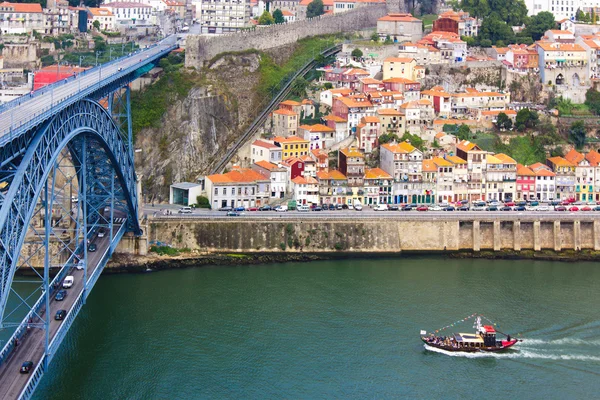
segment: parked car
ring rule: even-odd
[[[91,243],[90,245],[89,243],[88,251],[91,252],[95,252],[97,249],[97,245],[95,243]]]
[[[517,205],[514,202],[510,201],[506,202],[505,201],[504,205],[510,207],[514,207]]]
[[[311,209],[310,208],[308,205],[304,204],[299,204],[298,206],[297,204],[296,210],[299,212],[307,212]]]
[[[459,211],[470,211],[470,207],[467,205],[463,205],[456,209]]]
[[[524,207],[528,204],[527,203],[526,201],[517,201],[516,204],[516,206],[522,207],[520,206]]]
[[[418,207],[415,209],[418,211],[424,212],[422,211],[428,211],[428,207],[424,205],[422,205]]]
[[[499,210],[504,211],[512,211],[513,207],[509,206],[506,206],[506,205]]]
[[[532,207],[536,207],[539,206],[539,202],[537,201],[532,201],[528,204]]]
[[[312,211],[322,211],[322,207],[318,205],[314,205],[316,206],[313,209],[312,207]]]
[[[241,214],[240,212],[236,211],[230,211],[225,215],[235,217],[237,216],[240,216]]]
[[[556,206],[560,205],[561,202],[558,200],[552,200],[551,202],[550,200],[550,205],[552,206]]]
[[[597,206],[593,208],[593,211],[600,211],[600,206]]]
[[[399,209],[398,205],[388,205],[388,210],[391,211],[398,211]]]
[[[241,212],[246,211],[245,207],[243,206],[239,206],[235,208],[234,211]]]
[[[431,211],[441,211],[443,210],[441,206],[437,205],[432,205],[428,207],[428,210]]]
[[[551,210],[550,206],[546,205],[541,205],[536,208],[536,211],[551,211]]]
[[[573,212],[579,211],[579,207],[577,206],[572,206],[568,208],[568,211]]]
[[[526,211],[526,207],[522,206],[515,206],[514,208],[513,206],[513,211],[520,211],[518,212]]]
[[[374,211],[387,211],[388,209],[388,208],[387,204],[379,204],[374,207]]]
[[[349,208],[350,207],[346,204],[342,204],[342,209],[344,210],[348,210]]]
[[[341,204],[337,204],[336,207],[337,210],[343,210],[343,205]]]
[[[66,316],[66,310],[62,309],[61,309],[57,311],[55,315],[55,320],[63,320]]]
[[[287,205],[280,205],[274,208],[276,209],[273,209],[277,212],[287,212],[288,210],[288,209]]]
[[[30,372],[34,365],[32,361],[25,361],[20,368],[20,373],[24,373],[25,374]]]
[[[272,209],[273,208],[269,205],[264,205],[259,208],[259,211],[271,211]]]
[[[356,205],[348,205],[348,207],[351,211],[353,209],[357,211],[362,211],[363,207],[362,204],[358,203],[354,204]]]
[[[413,209],[413,208],[411,204],[408,204],[404,205],[401,209],[401,211],[412,211]]]
[[[328,210],[332,211],[336,210],[336,206],[333,204],[329,204],[328,206]]]
[[[585,207],[580,208],[580,211],[585,211],[587,212],[592,211],[592,207],[588,206],[583,206]]]
[[[178,210],[178,213],[183,214],[191,214],[193,212],[191,207],[183,207]]]
[[[221,211],[228,212],[233,210],[233,208],[229,206],[224,206],[226,207],[222,207],[217,210]]]
[[[258,207],[254,206],[252,207],[250,207],[246,210],[248,211],[255,212],[253,211],[258,211]]]
[[[567,211],[567,207],[563,206],[564,205],[558,205],[560,206],[555,206],[554,210],[557,211]]]
[[[485,202],[482,206],[482,204],[475,204],[471,207],[471,211],[485,211],[487,206],[486,207]]]
[[[447,211],[454,211],[457,209],[453,206],[450,205],[446,207],[442,210]]]
[[[486,207],[486,211],[498,211],[498,206],[492,205],[488,205],[490,206]]]
[[[65,298],[67,294],[67,291],[63,289],[61,289],[56,293],[55,298],[56,301],[63,301]]]

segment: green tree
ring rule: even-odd
[[[319,16],[324,14],[324,8],[323,1],[321,0],[313,0],[312,2],[308,4],[307,9],[306,16],[307,18],[311,18]]]
[[[305,78],[301,77],[297,77],[292,84],[291,90],[291,94],[298,97],[305,97],[306,95],[306,89],[308,86],[308,82]]]
[[[380,38],[379,37],[378,33],[376,32],[374,32],[371,36],[371,40],[375,42],[378,42]]]
[[[539,116],[536,111],[530,110],[528,108],[524,108],[519,110],[516,117],[515,124],[518,130],[523,131],[527,128],[534,128],[539,121]]]
[[[328,90],[333,88],[333,84],[330,82],[326,82],[323,84],[323,88],[326,90]]]
[[[527,8],[523,0],[505,0],[501,1],[495,0],[458,0],[456,3],[457,8],[469,12],[472,17],[483,18],[484,20],[489,17],[495,16],[505,22],[510,26],[522,26],[527,20]]]
[[[269,12],[265,10],[261,15],[258,20],[259,25],[271,25],[275,22],[273,18]]]
[[[92,25],[94,29],[99,30],[100,28],[100,22],[98,20],[94,20]]]
[[[575,19],[578,21],[583,22],[587,22],[586,14],[582,10],[578,8],[576,12]]]
[[[285,19],[281,10],[280,9],[276,9],[273,13],[273,17],[275,25],[276,24],[280,24],[285,23]]]
[[[457,131],[456,135],[459,140],[470,140],[472,135],[471,130],[469,126],[465,124],[461,124],[463,125],[460,125]]]
[[[483,47],[488,48],[492,46],[493,42],[489,39],[484,39],[480,40],[480,46]]]
[[[547,30],[553,29],[556,25],[555,19],[553,14],[546,11],[542,11],[536,15],[532,16],[526,24],[526,28],[524,34],[531,37],[533,41],[539,40],[544,34]]]
[[[583,121],[577,121],[572,124],[569,129],[569,141],[574,144],[577,149],[581,149],[585,143],[586,137],[586,129]]]
[[[586,98],[585,103],[589,108],[590,110],[596,114],[600,114],[600,92],[599,92],[592,88],[590,88],[586,93]]]
[[[411,133],[406,132],[400,139],[398,142],[400,142],[409,141],[411,145],[412,145],[422,151],[424,150],[424,141],[419,136],[410,134]]]
[[[363,52],[358,48],[356,48],[351,52],[351,56],[355,59],[361,59],[359,58],[363,57]]]
[[[501,112],[502,113],[499,113],[497,118],[496,125],[499,130],[509,130],[511,129],[513,124],[512,121],[505,113]]]
[[[484,18],[479,33],[479,41],[483,46],[483,40],[489,40],[493,43],[500,41],[507,44],[515,42],[515,34],[510,26],[496,15],[493,15],[488,18]]]
[[[378,141],[380,145],[388,143],[393,141],[398,142],[400,141],[400,139],[396,134],[392,133],[385,133],[381,135],[380,136],[378,140]]]

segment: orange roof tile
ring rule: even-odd
[[[584,155],[578,152],[575,149],[571,149],[564,157],[565,159],[574,164],[579,164],[585,157]]]
[[[593,150],[589,152],[588,152],[585,157],[589,162],[591,166],[599,166],[600,164],[600,153],[594,150]]]
[[[503,163],[508,164],[517,164],[517,163],[514,159],[507,155],[503,153],[499,153],[494,156],[503,162]]]
[[[395,144],[391,143],[387,143],[381,146],[382,147],[394,153],[403,153],[405,154],[410,153],[416,150],[417,150],[414,146],[407,142],[400,142],[402,143]]]
[[[437,172],[437,168],[435,164],[432,159],[426,159],[422,160],[422,171],[425,172]]]
[[[456,145],[457,148],[466,152],[474,150],[477,151],[481,151],[481,150],[475,143],[464,140],[463,140]]]
[[[300,104],[302,103],[292,100],[286,100],[280,103],[280,105],[298,106],[302,105]]]
[[[270,149],[279,149],[279,146],[276,146],[275,144],[260,140],[255,140],[252,144],[252,145]]]
[[[389,57],[384,60],[384,64],[386,62],[390,62],[409,63],[415,61],[414,58],[396,57]]]
[[[347,120],[341,117],[331,114],[328,115],[322,118],[325,120],[336,122],[347,122]]]
[[[301,125],[299,128],[306,130],[310,132],[334,132],[334,129],[331,128],[322,124],[316,124],[314,125]]]
[[[520,176],[535,176],[535,173],[529,168],[520,164],[517,164],[517,175]]]
[[[410,14],[401,13],[395,14],[391,13],[387,15],[378,19],[378,21],[384,21],[405,22],[420,22],[422,21],[414,17]]]
[[[251,182],[268,180],[268,178],[256,171],[251,169],[243,169],[239,168],[224,174],[218,174],[210,175],[207,177],[211,182],[216,183],[251,183]]]
[[[549,161],[556,166],[561,166],[572,167],[576,166],[574,164],[562,157],[552,157],[547,160]]]
[[[18,3],[2,2],[0,4],[0,8],[9,8],[15,12],[22,13],[42,13],[43,11],[40,3]]]
[[[265,160],[261,160],[254,163],[255,164],[270,171],[274,169],[277,169],[278,167],[277,165],[272,163]]]
[[[538,41],[537,44],[540,47],[545,51],[571,51],[586,52],[581,46],[577,44],[567,43],[557,43],[559,42],[554,43],[548,42]]]
[[[361,122],[370,123],[380,123],[380,121],[378,117],[372,116],[366,116],[361,119]]]
[[[365,171],[364,178],[367,179],[392,179],[392,178],[388,173],[383,170],[379,168],[366,168]]]
[[[364,154],[359,150],[357,148],[351,147],[352,148],[347,148],[339,150],[342,153],[346,156],[349,157],[357,157],[364,158]]]
[[[446,156],[446,160],[450,161],[451,162],[456,165],[457,164],[467,164],[467,161],[457,156]]]
[[[276,137],[275,136],[274,141],[280,143],[308,143],[309,141],[304,139],[297,136],[290,136],[286,138],[280,137]]]
[[[382,108],[377,110],[377,114],[379,115],[386,116],[400,116],[404,115],[404,114],[397,110],[392,108]]]
[[[292,111],[287,109],[278,109],[274,111],[273,114],[283,115],[287,115],[289,116],[294,115],[298,115],[298,113]]]

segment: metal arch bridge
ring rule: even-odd
[[[0,399],[30,398],[112,253],[126,231],[139,235],[137,186],[133,158],[129,83],[177,46],[175,37],[168,37],[157,44],[86,71],[0,106],[0,341]],[[74,277],[74,283],[61,302],[56,299],[64,278],[69,275]],[[30,360],[33,365],[28,374],[18,373],[22,363]],[[63,320],[54,319],[58,309],[66,312]]]

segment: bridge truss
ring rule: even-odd
[[[29,338],[43,336],[43,353],[19,397],[29,399],[97,279],[123,234],[127,231],[139,234],[137,188],[133,157],[129,86],[116,85],[98,101],[86,98],[73,102],[43,123],[16,137],[0,149],[0,327],[5,339],[0,355],[0,366],[10,360],[19,345],[30,345]],[[56,332],[51,329],[54,317],[50,304],[65,276],[73,274],[82,270],[83,288],[67,312],[67,316]],[[94,241],[100,237],[109,243],[98,261],[90,262]]]

